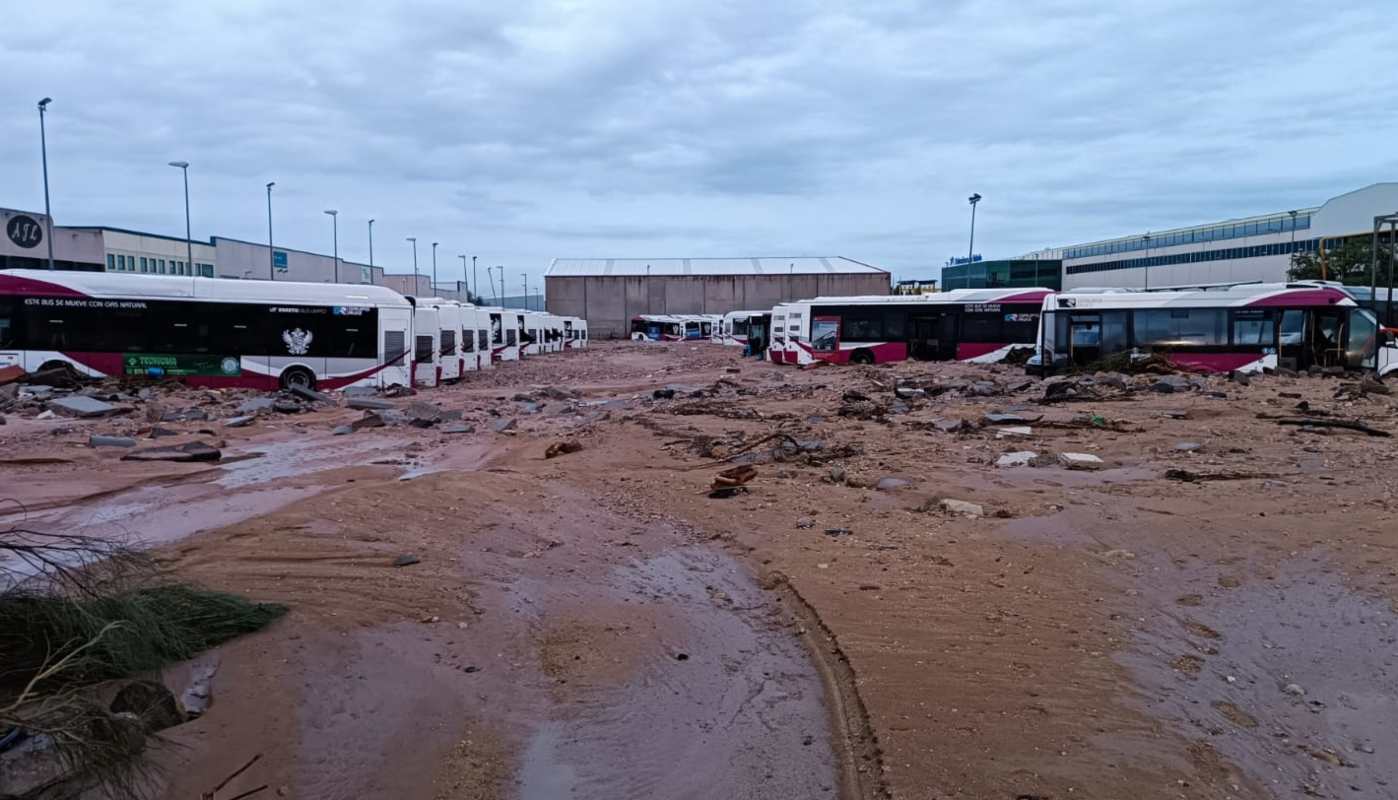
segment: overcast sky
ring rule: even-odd
[[[1398,177],[1397,53],[1392,3],[1165,1],[782,2],[703,0],[336,2],[54,0],[27,4],[0,29],[0,207],[43,209],[36,100],[54,97],[47,123],[55,222],[108,225],[183,235],[180,173],[165,162],[190,160],[194,237],[267,238],[264,183],[274,179],[277,243],[329,253],[332,227],[322,209],[339,208],[341,255],[367,261],[366,220],[374,216],[375,263],[410,272],[409,236],[418,236],[423,267],[435,239],[443,281],[459,275],[461,252],[518,272],[539,276],[553,256],[602,257],[844,255],[888,268],[899,276],[934,275],[947,258],[967,252],[968,194],[981,193],[975,248],[988,258],[1014,256],[1036,248],[1309,205],[1371,182]]]

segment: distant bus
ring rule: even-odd
[[[489,341],[490,331],[489,314],[483,309],[475,305],[463,304],[461,308],[462,322],[462,336],[460,349],[463,357],[463,368],[468,371],[486,369],[492,366]]]
[[[1106,357],[1123,353],[1160,354],[1182,367],[1211,372],[1233,371],[1250,372],[1279,367],[1303,371],[1313,366],[1376,370],[1381,376],[1398,369],[1398,350],[1380,329],[1373,312],[1358,307],[1354,299],[1343,289],[1317,281],[1285,284],[1247,284],[1208,289],[1169,291],[1114,290],[1065,292],[1044,299],[1037,368],[1051,371],[1096,365]]]
[[[518,360],[520,355],[519,346],[519,335],[522,327],[518,314],[511,310],[498,307],[483,307],[489,318],[491,361],[496,362]]]
[[[192,385],[272,389],[294,386],[334,389],[350,386],[410,385],[413,306],[397,292],[376,286],[16,269],[0,271],[0,367],[17,365],[30,372],[64,365],[82,376],[178,378]]]
[[[587,322],[581,317],[564,317],[564,350],[584,349],[587,345]]]
[[[904,360],[955,360],[989,363],[1001,361],[1014,349],[1034,349],[1043,298],[1051,293],[1048,289],[968,289],[921,295],[826,297],[781,304],[772,310],[772,339],[768,351],[773,362],[807,364],[817,361],[870,364]]]
[[[414,345],[413,368],[414,386],[430,388],[440,384],[442,377],[440,346],[439,310],[434,306],[416,302],[413,312],[413,327]],[[414,302],[413,298],[409,298],[410,302]]]
[[[771,311],[733,311],[723,315],[717,338],[723,345],[745,347],[748,343],[749,327],[753,318],[769,315]]]

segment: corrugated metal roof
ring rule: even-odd
[[[639,276],[713,276],[841,274],[888,274],[885,270],[846,257],[825,257],[676,258],[659,258],[655,259],[633,258],[610,259],[600,258],[555,258],[546,272],[546,277]]]

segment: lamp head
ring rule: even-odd
[[[189,167],[189,163],[186,161],[172,161],[168,162],[169,166],[183,169],[187,169]]]
[[[37,105],[40,110],[44,110],[52,101],[51,97],[45,97],[39,101]]]

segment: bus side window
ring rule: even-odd
[[[399,330],[385,330],[384,335],[384,361],[391,364],[400,361],[406,353],[406,332]]]
[[[433,337],[430,335],[419,335],[415,337],[415,349],[414,360],[419,363],[427,363],[431,362],[435,359],[435,355],[433,345]]]
[[[505,331],[505,346],[514,346],[516,342],[516,333],[515,329],[511,328]]]
[[[488,331],[483,329],[478,331],[478,347],[483,352],[488,349]]]

